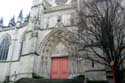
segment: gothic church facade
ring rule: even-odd
[[[82,0],[33,0],[33,4],[31,8],[30,16],[27,16],[24,20],[22,17],[22,11],[20,14],[18,18],[17,17],[17,22],[14,22],[14,18],[11,19],[8,26],[3,26],[2,23],[2,19],[0,22],[0,27],[1,25],[0,32],[0,81],[3,81],[9,77],[10,81],[19,80],[17,79],[26,78],[32,78],[34,74],[35,75],[41,77],[43,77],[53,79],[68,79],[81,75],[85,75],[85,77],[94,80],[106,80],[106,75],[105,68],[106,67],[94,62],[94,67],[92,62],[79,57],[80,52],[79,54],[78,46],[70,41],[75,41],[75,37],[73,33],[74,33],[78,30],[77,23],[77,11],[79,10],[80,4]]]

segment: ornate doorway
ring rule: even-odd
[[[45,38],[42,42],[39,49],[39,53],[41,54],[41,67],[39,69],[39,73],[40,71],[39,75],[47,78],[56,79],[67,79],[71,77],[72,77],[72,71],[73,67],[71,57],[77,55],[77,50],[75,44],[69,41],[72,41],[74,37],[72,33],[70,32],[63,31],[59,30],[54,30],[50,32]]]
[[[54,57],[53,59],[52,57],[51,71],[51,79],[68,79],[68,57]]]

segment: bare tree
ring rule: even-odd
[[[76,42],[79,43],[82,49],[83,50],[88,53],[86,55],[84,58],[94,61],[107,66],[111,68],[112,70],[114,81],[114,83],[122,83],[123,77],[123,61],[125,57],[125,55],[123,51],[125,46],[124,46],[125,28],[125,10],[123,6],[122,5],[122,0],[93,0],[90,2],[84,2],[84,10],[83,7],[80,11],[79,16],[80,17],[79,22],[78,38],[80,39],[80,42]],[[98,58],[95,58],[96,57]]]

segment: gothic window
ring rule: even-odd
[[[0,60],[7,60],[8,51],[9,51],[10,40],[9,36],[8,36],[4,37],[4,38],[0,43]]]

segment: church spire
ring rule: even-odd
[[[18,18],[23,18],[23,10],[21,10],[19,14]]]
[[[25,17],[24,22],[24,23],[29,21],[30,15],[30,13]]]
[[[23,18],[23,10],[21,10],[18,17],[17,16],[17,21],[16,24],[18,28],[21,24],[23,24],[24,19]]]
[[[21,10],[17,19],[17,23],[22,24],[23,20],[23,10]]]
[[[11,27],[16,25],[15,20],[15,16],[13,16],[10,20],[8,26]]]
[[[4,26],[3,25],[3,17],[1,17],[0,20],[0,27]]]

